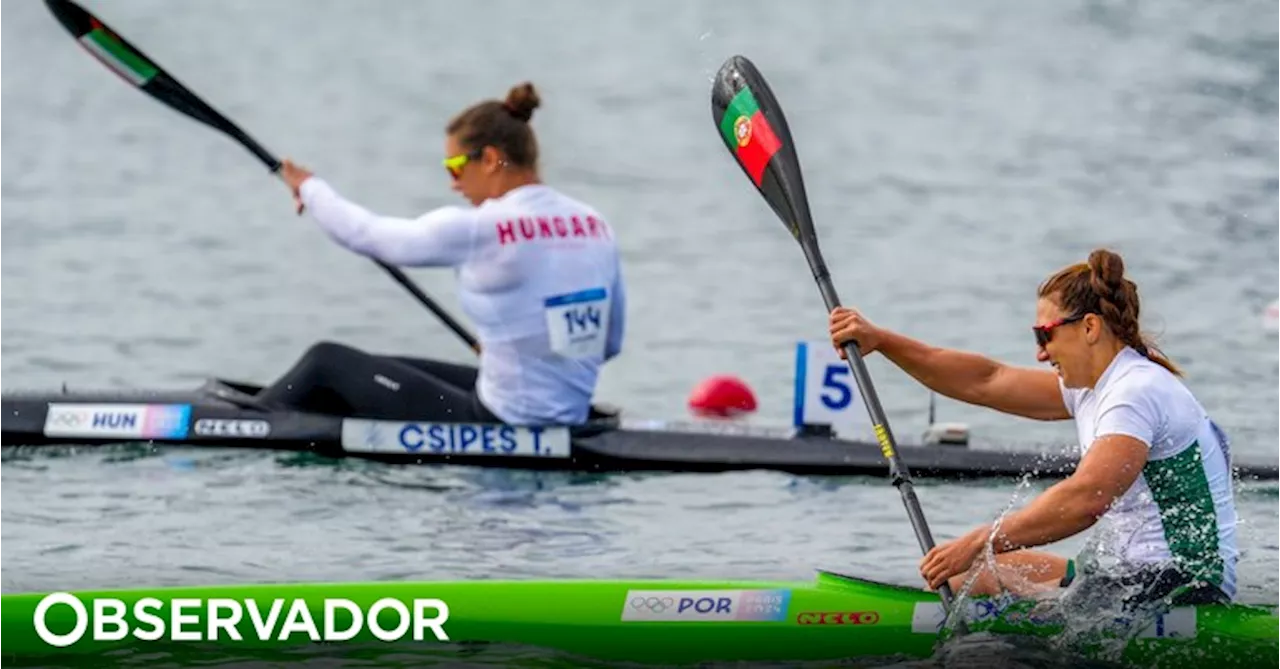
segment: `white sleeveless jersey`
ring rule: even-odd
[[[352,251],[400,266],[454,266],[463,310],[475,325],[481,346],[477,392],[488,409],[508,424],[577,424],[586,421],[601,364],[621,352],[625,319],[625,291],[613,231],[598,211],[545,185],[526,185],[475,207],[446,206],[429,212],[414,220],[379,216],[339,196],[324,180],[313,176],[303,183],[299,193],[308,212],[335,241]]]
[[[1114,503],[1097,525],[1104,554],[1131,565],[1174,565],[1193,577],[1218,585],[1228,596],[1235,597],[1238,550],[1228,441],[1184,384],[1175,375],[1127,346],[1117,355],[1092,389],[1062,389],[1065,406],[1075,419],[1082,452],[1087,452],[1096,439],[1111,434],[1126,435],[1149,446],[1148,463],[1128,491]]]

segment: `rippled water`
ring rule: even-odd
[[[631,298],[626,352],[604,374],[599,395],[636,416],[681,417],[687,390],[710,373],[738,373],[758,391],[761,423],[789,420],[793,344],[825,333],[823,307],[800,252],[726,155],[709,116],[710,77],[728,55],[745,53],[761,67],[784,106],[796,140],[819,233],[841,297],[880,322],[928,341],[1030,365],[1034,286],[1048,273],[1103,244],[1121,251],[1142,290],[1145,317],[1243,457],[1273,461],[1280,449],[1278,341],[1262,329],[1261,312],[1277,295],[1277,5],[1263,2],[863,3],[377,3],[377,10],[350,3],[293,0],[184,3],[141,0],[84,4],[272,149],[314,168],[347,194],[388,213],[412,214],[452,200],[438,158],[442,125],[459,108],[529,78],[544,92],[536,118],[546,180],[600,207],[619,230]],[[808,578],[817,566],[914,585],[918,551],[897,494],[883,478],[812,479],[771,473],[597,476],[342,463],[264,452],[114,449],[5,454],[3,465],[3,591],[281,580],[371,580],[597,576]],[[188,386],[212,374],[261,382],[278,374],[312,342],[327,338],[374,350],[466,360],[467,350],[370,263],[333,246],[307,219],[294,218],[286,192],[239,146],[128,89],[78,49],[38,2],[4,5],[3,139],[2,370],[7,388]],[[1242,486],[1242,600],[1277,603],[1277,485]],[[946,539],[996,515],[1015,493],[1011,480],[971,484],[920,483],[920,499],[936,536]],[[942,400],[938,418],[971,423],[978,443],[1027,448],[1073,440],[1071,425],[1033,423]],[[927,393],[881,359],[868,364],[897,433],[910,437],[924,427]],[[449,273],[418,269],[411,274],[434,297],[456,310]]]

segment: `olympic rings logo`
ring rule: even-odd
[[[668,597],[634,597],[629,602],[629,606],[635,610],[647,610],[653,613],[660,613],[664,612],[675,605],[675,599]]]
[[[1007,602],[999,601],[995,599],[979,599],[973,601],[975,620],[982,621],[999,618],[1004,612],[1007,607]]]
[[[91,418],[88,414],[76,412],[57,412],[48,417],[49,423],[54,426],[72,428],[76,428],[85,424]]]

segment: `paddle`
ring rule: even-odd
[[[173,109],[222,132],[236,140],[267,166],[273,174],[277,175],[282,163],[235,124],[211,107],[95,16],[70,0],[46,0],[49,9],[58,20],[88,52],[127,82]],[[422,291],[402,271],[379,260],[372,259],[425,307],[431,311],[478,354],[480,344],[462,325]]]
[[[750,60],[739,55],[726,60],[717,73],[711,95],[713,118],[727,147],[764,198],[801,246],[829,313],[840,304],[821,253],[805,192],[799,162],[791,135],[780,105],[762,75]],[[848,362],[870,416],[882,453],[888,461],[893,484],[900,492],[922,552],[927,553],[935,545],[915,493],[909,470],[899,457],[889,425],[856,342],[848,342],[844,347]],[[945,608],[950,612],[953,597],[949,585],[943,584],[939,591]]]

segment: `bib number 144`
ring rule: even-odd
[[[602,357],[605,351],[610,315],[610,305],[607,288],[594,288],[545,299],[544,308],[551,350],[561,356],[574,359]]]

